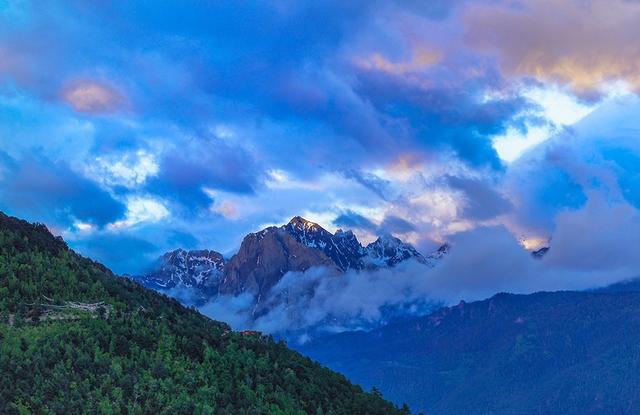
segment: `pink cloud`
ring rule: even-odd
[[[517,2],[500,1],[487,4],[478,3],[464,11],[467,44],[476,49],[497,53],[504,72],[509,75],[532,77],[540,81],[567,83],[577,94],[597,93],[607,82],[621,80],[628,82],[634,88],[640,88],[640,45],[637,41],[640,31],[640,3],[634,1],[614,0],[524,0]]]
[[[107,113],[114,112],[122,108],[124,100],[121,94],[114,88],[104,83],[91,80],[83,80],[74,82],[63,90],[62,95],[64,100],[74,108],[77,112],[94,113]]]

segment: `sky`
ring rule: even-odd
[[[139,273],[164,251],[176,248],[208,248],[232,255],[246,233],[301,215],[331,230],[352,228],[363,243],[382,233],[394,234],[426,253],[447,241],[458,247],[428,288],[436,291],[457,283],[456,295],[512,289],[575,288],[639,275],[640,195],[640,48],[640,2],[633,0],[496,0],[212,1],[0,0],[0,211],[45,224],[78,251],[110,266],[116,273]],[[526,250],[551,245],[544,271],[530,262]]]

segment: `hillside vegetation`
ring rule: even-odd
[[[288,349],[286,345],[255,333],[234,333],[226,324],[213,321],[171,299],[148,290],[129,280],[115,276],[103,266],[76,254],[59,238],[54,238],[43,225],[33,225],[0,213],[0,404],[0,413],[5,414],[268,414],[401,414],[409,411],[398,409],[375,394],[366,393],[337,374]]]

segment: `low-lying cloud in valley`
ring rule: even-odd
[[[461,205],[460,214],[466,216],[463,228],[443,236],[451,245],[450,251],[433,269],[412,261],[403,262],[394,268],[336,273],[327,269],[315,268],[303,273],[287,273],[256,308],[254,299],[219,298],[203,307],[201,311],[213,317],[239,322],[241,327],[249,327],[268,332],[322,330],[337,331],[367,327],[393,317],[393,310],[403,310],[403,315],[424,313],[434,306],[486,298],[498,292],[527,293],[544,290],[584,290],[640,276],[638,249],[640,245],[640,188],[630,179],[638,149],[633,115],[640,104],[635,96],[614,100],[569,130],[562,132],[509,167],[502,180],[492,183],[470,179],[448,178],[446,184],[462,192],[466,201]],[[354,212],[345,212],[335,221],[340,225],[353,227],[366,233],[379,231],[384,227]],[[536,258],[522,246],[532,241],[551,247],[544,257]],[[602,118],[610,119],[613,113],[619,121],[618,127],[603,126]],[[412,208],[405,198],[396,204],[397,212]]]
[[[339,273],[331,269],[318,267],[302,272],[288,272],[266,297],[258,300],[246,292],[239,296],[219,296],[200,307],[200,311],[211,317],[227,321],[237,329],[254,329],[270,333],[293,333],[298,341],[304,341],[310,336],[318,333],[370,328],[397,318],[425,314],[439,306],[487,298],[498,292],[526,293],[555,290],[581,290],[601,286],[640,275],[640,265],[637,260],[637,248],[640,244],[640,216],[634,208],[624,204],[601,207],[594,201],[579,210],[558,215],[556,232],[549,251],[543,258],[536,258],[503,226],[481,227],[451,235],[452,248],[439,264],[431,268],[412,260],[400,263],[397,267]],[[635,236],[623,242],[617,237],[623,229],[636,231]],[[585,234],[599,235],[596,239],[584,238]]]

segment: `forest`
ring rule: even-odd
[[[128,279],[116,276],[105,267],[70,250],[62,239],[54,237],[44,225],[32,224],[0,213],[0,394],[0,413],[5,414],[269,414],[409,414],[409,407],[398,408],[384,400],[378,391],[366,392],[343,377],[289,349],[284,343],[258,333],[240,333],[232,331],[228,325],[209,319],[169,298],[146,289]]]

